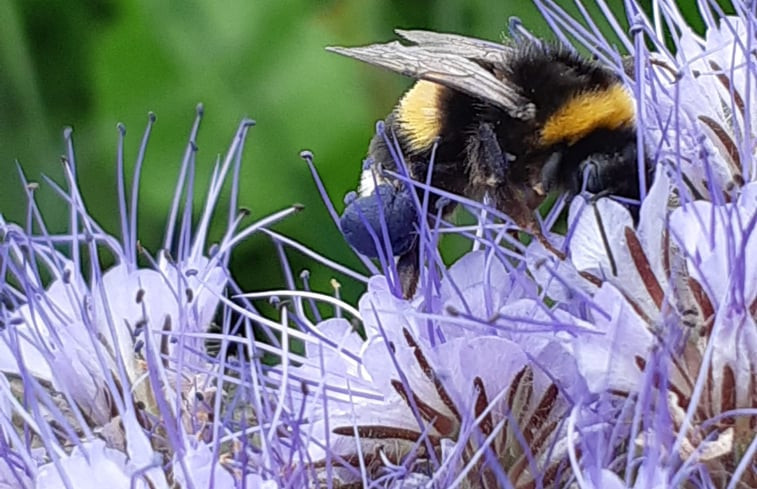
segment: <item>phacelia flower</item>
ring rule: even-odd
[[[307,393],[301,400],[312,423],[311,454],[317,467],[329,464],[337,487],[400,483],[410,474],[428,477],[433,487],[446,487],[454,482],[462,487],[496,487],[507,479],[517,488],[556,484],[569,479],[564,420],[575,402],[587,391],[568,348],[568,334],[557,330],[548,314],[528,295],[534,292],[513,285],[514,270],[507,274],[499,259],[480,251],[468,255],[451,268],[443,281],[438,310],[423,312],[421,302],[412,303],[394,296],[384,277],[371,278],[359,308],[365,342],[346,319],[330,319],[319,324],[316,331],[331,342],[308,342],[304,362],[289,379],[307,383]],[[566,314],[558,313],[565,330],[587,327]]]
[[[705,39],[696,37],[672,4],[662,3],[660,15],[668,23],[664,27],[647,21],[637,11],[632,18],[632,30],[637,37],[635,46],[644,52],[639,39],[650,39],[660,52],[641,56],[635,82],[643,124],[640,128],[657,161],[656,179],[643,202],[637,227],[623,205],[604,199],[592,204],[576,199],[570,207],[567,236],[561,242],[568,251],[566,258],[555,256],[536,244],[531,247],[530,267],[545,290],[563,300],[590,294],[593,307],[581,318],[595,325],[602,334],[578,336],[573,346],[580,369],[596,399],[592,416],[603,406],[620,421],[611,436],[583,438],[582,461],[574,461],[576,474],[583,470],[596,487],[610,486],[607,470],[621,475],[622,487],[746,487],[755,486],[757,393],[757,261],[757,209],[753,110],[757,67],[753,54],[755,18],[748,5],[736,4],[737,17],[713,17],[703,12],[708,28]],[[656,33],[666,29],[681,33],[674,40],[677,50],[672,56]]]
[[[253,345],[229,334],[230,322],[227,293],[236,289],[227,265],[234,246],[249,234],[295,211],[291,208],[262,221],[242,226],[244,214],[237,211],[236,171],[250,121],[242,121],[226,158],[218,162],[196,225],[192,223],[196,136],[201,114],[199,109],[167,220],[164,248],[154,255],[141,247],[137,234],[137,184],[128,202],[122,175],[124,130],[120,127],[118,205],[122,221],[122,237],[111,236],[88,214],[78,187],[70,130],[66,133],[69,153],[63,164],[67,190],[52,184],[69,210],[68,231],[60,234],[49,232],[34,202],[34,184],[29,184],[29,220],[24,227],[0,220],[0,261],[2,268],[0,319],[0,431],[1,458],[0,487],[72,488],[103,487],[133,488],[204,487],[278,487],[276,465],[241,433],[263,422],[266,415],[249,408],[252,391],[262,392],[244,372],[256,368],[241,356],[226,358],[231,344],[241,341],[248,353]],[[225,232],[219,242],[209,247],[209,228],[224,185],[232,186]],[[221,354],[212,358],[204,348],[208,338],[219,342]],[[207,333],[220,316],[222,334]],[[140,155],[155,119],[151,116]],[[134,179],[139,179],[142,161],[137,161]],[[111,259],[113,266],[101,265]]]
[[[628,32],[609,19],[634,62],[626,61],[586,15],[586,28],[552,2],[536,2],[563,42],[571,37],[622,73],[635,98],[639,145],[656,168],[654,180],[642,182],[642,201],[637,213],[611,198],[560,200],[543,222],[543,234],[526,246],[510,234],[511,227],[494,222],[497,211],[413,181],[420,194],[433,191],[467,209],[479,219],[475,227],[453,226],[430,213],[417,230],[421,253],[426,253],[418,291],[412,300],[399,299],[396,264],[382,258],[385,277],[373,277],[352,322],[342,318],[309,325],[306,353],[289,377],[309,386],[297,399],[306,419],[313,466],[329,483],[351,487],[375,486],[400,487],[412,475],[412,487],[754,487],[757,410],[757,296],[755,170],[754,89],[757,79],[753,4],[734,3],[736,16],[726,16],[702,6],[707,31],[704,39],[695,35],[671,2],[658,2],[651,21],[632,3],[627,3]],[[448,269],[437,250],[438,238],[450,232],[471,239],[474,250]],[[564,204],[568,204],[567,231],[550,232]],[[531,377],[529,393],[519,398],[525,371]],[[672,52],[661,35],[672,32]],[[541,405],[550,407],[545,417],[535,416]]]

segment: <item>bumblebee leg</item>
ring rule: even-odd
[[[613,194],[613,190],[611,189],[605,189],[603,190],[598,192],[590,196],[588,200],[591,205],[596,204],[596,202],[602,198],[609,196]]]
[[[502,151],[491,123],[482,122],[478,126],[476,134],[469,137],[467,150],[468,158],[467,165],[470,176],[471,186],[479,188],[495,188],[503,184],[506,178],[509,162],[507,155]]]
[[[416,240],[409,250],[399,257],[396,265],[400,284],[402,291],[403,298],[410,299],[415,295],[419,278],[420,265],[419,260],[420,259],[418,247],[418,241]]]
[[[533,209],[537,208],[543,199],[543,196],[539,195],[532,189],[525,186],[518,186],[510,184],[500,188],[496,195],[496,205],[498,209],[509,216],[517,227],[522,231],[530,235],[537,240],[549,251],[562,260],[566,259],[566,254],[554,246],[547,238],[542,231],[538,220]]]
[[[561,155],[559,152],[554,152],[546,161],[543,166],[540,173],[541,185],[543,193],[548,193],[557,188],[560,187],[561,175],[560,171]]]

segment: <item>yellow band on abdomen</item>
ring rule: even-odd
[[[397,108],[397,117],[402,136],[407,139],[411,150],[416,151],[422,151],[431,147],[441,130],[443,117],[442,97],[446,88],[436,83],[420,80],[402,97]]]

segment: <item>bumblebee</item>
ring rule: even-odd
[[[493,205],[526,231],[538,233],[534,212],[549,192],[566,192],[572,196],[584,190],[598,197],[612,194],[633,200],[639,200],[639,169],[634,101],[618,73],[596,61],[587,59],[561,46],[532,40],[501,44],[452,34],[398,30],[397,34],[405,40],[353,48],[332,47],[328,50],[397,72],[419,80],[404,94],[370,143],[356,198],[349,201],[341,220],[342,232],[353,247],[367,256],[378,256],[376,244],[382,244],[382,220],[385,224],[393,256],[397,256],[404,296],[413,296],[418,274],[416,229],[418,208],[401,179],[387,175],[397,171],[397,148],[403,157],[410,178],[452,193],[480,200],[487,194]],[[647,181],[651,181],[651,166],[643,153],[641,159]],[[455,205],[446,203],[443,214],[449,214]],[[439,197],[430,194],[430,211]]]

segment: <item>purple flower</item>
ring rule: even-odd
[[[569,205],[566,234],[546,233],[526,247],[509,237],[485,207],[460,199],[458,203],[479,218],[475,230],[438,222],[420,224],[427,267],[421,271],[420,289],[412,301],[398,299],[390,263],[381,263],[390,278],[372,277],[354,320],[338,319],[309,325],[305,359],[289,375],[309,385],[299,401],[309,425],[306,437],[318,476],[332,485],[402,487],[403,480],[432,487],[754,487],[757,365],[757,269],[754,232],[757,218],[753,103],[757,74],[753,53],[755,22],[751,7],[737,4],[737,18],[703,13],[709,30],[704,40],[696,37],[671,2],[659,2],[652,21],[628,2],[630,33],[618,32],[622,43],[635,54],[635,70],[626,80],[636,99],[640,143],[656,166],[656,180],[644,183],[638,220],[624,205],[609,198],[588,201],[578,195]],[[574,37],[620,72],[628,66],[588,19],[586,29],[551,2],[537,2],[560,37]],[[471,239],[474,250],[447,269],[434,246],[441,233],[455,233]],[[672,31],[676,54],[669,54],[661,33]],[[546,228],[557,219],[560,205],[544,220]],[[541,406],[549,406],[543,417],[535,416]]]
[[[637,59],[636,93],[640,103],[641,129],[658,162],[657,176],[642,205],[637,228],[622,205],[603,199],[592,205],[578,199],[571,204],[568,233],[562,243],[568,251],[566,260],[532,244],[529,263],[535,279],[569,311],[581,310],[568,302],[591,295],[581,317],[594,325],[601,334],[577,335],[573,348],[579,367],[595,397],[574,412],[574,435],[583,439],[572,466],[587,487],[677,487],[688,484],[700,487],[753,487],[757,444],[755,435],[757,368],[757,289],[756,237],[757,213],[753,104],[757,70],[751,51],[755,22],[753,14],[739,9],[740,17],[705,18],[709,26],[705,40],[696,37],[672,5],[660,5],[667,29],[679,33],[676,56],[668,55],[661,40],[653,36],[663,28],[639,15],[633,17],[635,35],[646,35],[660,51]],[[594,421],[617,418],[613,431],[589,430]]]
[[[291,208],[260,222],[241,227],[242,214],[237,214],[236,193],[232,191],[225,234],[219,242],[208,248],[207,232],[225,182],[235,188],[243,142],[251,121],[242,121],[225,161],[218,162],[195,228],[191,227],[195,139],[201,113],[197,117],[167,221],[165,248],[153,256],[139,245],[136,236],[138,184],[128,204],[123,179],[119,180],[119,204],[122,220],[122,237],[108,235],[88,214],[76,183],[76,169],[69,130],[66,169],[67,190],[52,184],[70,210],[69,231],[59,235],[48,232],[33,201],[33,186],[28,184],[31,221],[23,227],[0,220],[0,261],[3,265],[2,300],[0,318],[0,486],[48,488],[120,487],[242,487],[278,488],[273,460],[261,463],[261,448],[250,446],[245,434],[252,392],[262,389],[239,372],[256,367],[240,358],[232,365],[225,356],[231,342],[245,341],[227,333],[230,328],[227,291],[235,288],[226,264],[237,242],[256,230],[295,211]],[[218,341],[222,354],[213,358],[204,351],[206,340]],[[207,333],[219,316],[224,334]],[[114,266],[102,268],[100,256],[113,257]],[[257,314],[251,307],[245,311],[245,322]],[[134,178],[139,179],[142,161],[138,159]],[[119,159],[119,173],[123,172],[123,160]]]
[[[618,204],[599,201],[594,208],[580,201],[571,206],[570,258],[563,262],[541,261],[541,267],[549,267],[552,277],[559,277],[562,288],[577,295],[593,286],[591,306],[584,319],[597,329],[591,334],[578,334],[573,343],[574,356],[591,392],[603,399],[616,398],[611,412],[632,427],[624,437],[604,441],[617,451],[605,463],[621,456],[629,436],[646,454],[640,469],[625,468],[626,480],[634,480],[629,473],[654,478],[664,473],[672,486],[676,480],[706,480],[718,487],[724,487],[736,473],[744,484],[753,484],[747,462],[756,449],[753,425],[757,418],[755,390],[757,375],[757,290],[754,279],[757,267],[750,250],[757,250],[757,182],[745,185],[734,203],[716,205],[701,200],[668,211],[668,179],[663,175],[658,178],[642,208],[641,223],[636,231],[630,225],[630,215]],[[659,466],[661,453],[667,462]],[[637,403],[633,409],[623,402]],[[561,290],[563,298],[572,295]]]
[[[105,442],[101,440],[94,440],[74,447],[69,455],[62,457],[58,462],[57,466],[51,463],[40,466],[36,479],[36,487],[50,488],[71,485],[83,489],[109,487],[130,487],[131,481],[137,470],[128,460],[124,453],[107,447]],[[141,489],[149,487],[146,482],[137,478],[136,487]]]
[[[532,297],[535,290],[521,273],[505,270],[503,263],[492,253],[481,251],[467,255],[448,271],[434,304],[397,299],[384,277],[373,277],[360,303],[359,314],[364,330],[365,342],[346,319],[331,319],[318,324],[317,334],[329,340],[308,343],[304,365],[297,369],[296,377],[312,385],[303,400],[311,427],[302,431],[310,433],[311,454],[317,467],[325,467],[336,484],[398,484],[410,476],[445,488],[454,481],[468,487],[497,484],[509,479],[514,487],[530,487],[534,484],[552,485],[569,477],[564,420],[574,401],[585,394],[585,385],[568,348],[567,337],[557,331],[548,316]],[[562,313],[558,314],[565,324],[579,328],[586,326]],[[508,338],[521,338],[521,345]]]
[[[757,61],[753,55],[757,26],[752,5],[735,4],[736,17],[702,12],[708,31],[703,39],[695,35],[671,2],[656,2],[652,21],[628,1],[630,33],[618,32],[621,44],[634,53],[635,72],[625,80],[636,97],[639,142],[656,166],[654,182],[644,182],[639,216],[611,198],[560,200],[543,221],[544,235],[526,245],[484,204],[458,199],[477,219],[474,228],[423,218],[416,236],[423,259],[418,292],[412,300],[399,299],[397,265],[381,255],[385,275],[363,277],[266,228],[297,209],[292,208],[245,227],[236,200],[241,149],[250,121],[242,122],[225,160],[218,163],[198,223],[191,227],[196,123],[167,220],[164,249],[153,255],[139,246],[136,234],[137,184],[128,202],[123,177],[119,177],[120,238],[104,232],[88,214],[78,189],[72,149],[66,162],[66,190],[52,184],[71,213],[67,233],[49,233],[34,203],[34,185],[29,184],[29,222],[22,226],[0,221],[0,487],[214,487],[565,488],[756,487],[757,452],[757,180],[754,103]],[[229,255],[240,240],[261,228],[281,246],[291,246],[368,285],[356,309],[335,297],[307,289],[242,293],[228,270]],[[559,38],[575,38],[607,63],[629,67],[589,21],[586,28],[550,1],[538,4]],[[208,246],[208,228],[225,181],[231,188],[225,232],[219,243]],[[442,234],[470,238],[472,250],[447,267],[435,246]],[[278,321],[259,315],[248,300],[262,296],[281,298]],[[566,232],[550,232],[565,203],[568,207]],[[335,307],[332,317],[323,319],[317,302]],[[376,229],[388,229],[379,212],[370,223]],[[672,54],[659,34],[672,32]],[[261,363],[262,352],[276,356],[275,365]],[[252,325],[268,338],[255,342]],[[102,266],[103,251],[116,263]],[[234,325],[246,338],[231,334]]]

